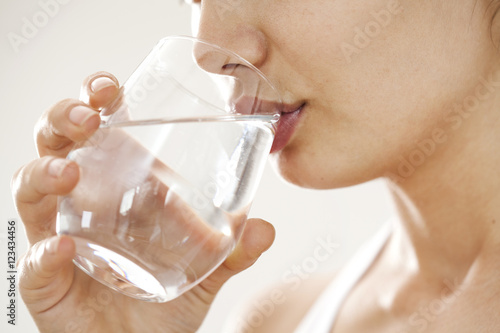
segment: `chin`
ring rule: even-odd
[[[318,168],[308,161],[302,161],[285,149],[284,151],[280,151],[272,154],[270,157],[271,164],[274,170],[283,180],[287,182],[303,188],[316,189],[327,189],[336,188],[331,183],[330,177],[324,177],[318,173]]]
[[[281,178],[287,182],[303,188],[323,190],[342,188],[357,185],[377,178],[376,176],[368,172],[358,169],[354,166],[347,163],[341,163],[342,159],[315,159],[313,154],[299,154],[291,149],[284,148],[284,150],[271,154],[270,159],[273,168]]]

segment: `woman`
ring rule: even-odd
[[[432,1],[389,0],[360,1],[298,0],[229,1],[204,0],[193,4],[198,36],[237,52],[263,71],[278,86],[292,112],[283,114],[272,159],[279,173],[291,183],[310,188],[339,188],[385,176],[399,214],[391,225],[355,264],[336,277],[330,289],[325,281],[312,281],[302,286],[302,294],[285,297],[263,324],[240,327],[241,332],[292,332],[299,327],[305,332],[499,332],[500,290],[500,197],[497,190],[500,186],[496,168],[499,163],[500,56],[498,49],[500,39],[499,2],[494,0]],[[98,109],[116,96],[119,83],[109,74],[97,73],[84,81],[88,103],[72,100],[60,101],[43,115],[37,129],[37,147],[41,157],[20,169],[12,183],[19,213],[26,227],[31,247],[21,263],[21,293],[41,332],[194,332],[199,327],[216,293],[227,279],[248,267],[272,244],[274,229],[263,220],[249,220],[244,234],[235,251],[219,269],[200,285],[176,300],[163,304],[150,304],[113,294],[112,300],[103,294],[101,286],[73,267],[74,244],[68,237],[55,237],[55,196],[69,192],[76,184],[79,178],[77,165],[63,159],[73,143],[84,139],[97,129],[99,122]]]

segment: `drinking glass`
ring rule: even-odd
[[[165,302],[177,297],[197,284],[218,267],[233,249],[240,236],[273,141],[275,126],[282,108],[280,94],[260,71],[238,55],[220,47],[191,37],[174,36],[162,39],[121,88],[119,96],[100,112],[102,121],[100,128],[88,140],[75,146],[67,158],[77,162],[80,168],[80,180],[72,192],[58,199],[57,233],[72,236],[76,243],[75,264],[90,276],[117,291],[138,299],[155,302]]]

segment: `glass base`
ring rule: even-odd
[[[178,292],[169,293],[153,275],[142,267],[121,255],[115,252],[82,238],[74,237],[76,245],[76,255],[73,261],[75,265],[96,280],[116,291],[136,299],[152,302],[166,302],[178,296]]]

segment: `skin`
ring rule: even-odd
[[[476,331],[480,328],[496,332],[500,327],[497,317],[500,302],[490,296],[500,292],[498,263],[500,238],[498,227],[499,212],[498,139],[500,92],[497,76],[499,69],[498,39],[499,20],[494,15],[499,3],[492,1],[462,1],[460,5],[447,1],[418,2],[414,1],[369,1],[296,1],[240,2],[219,21],[216,1],[202,1],[198,35],[240,53],[263,71],[284,93],[286,103],[306,102],[306,106],[294,134],[286,147],[272,157],[276,169],[287,180],[300,186],[315,188],[339,188],[384,176],[392,193],[398,216],[391,239],[345,303],[332,332],[439,332]],[[263,325],[253,328],[255,332],[290,331],[290,314],[305,313],[311,303],[306,296],[322,282],[311,281],[274,312]],[[389,22],[370,40],[370,44],[347,56],[341,47],[347,43],[355,45],[357,27],[362,29],[377,20],[370,13],[388,10],[392,2],[398,5]],[[438,316],[425,312],[432,302],[454,292],[460,294]],[[476,100],[474,108],[454,108],[455,103],[463,104]],[[431,152],[424,155],[420,145],[433,141]],[[409,172],[405,172],[403,160],[415,160]],[[496,84],[485,87],[484,79]]]
[[[86,139],[96,130],[100,122],[97,110],[112,101],[119,92],[118,83],[110,74],[101,72],[90,76],[83,81],[81,101],[68,99],[57,103],[44,113],[36,127],[36,142],[40,157],[19,169],[12,181],[12,188],[18,211],[25,226],[29,242],[29,249],[19,262],[19,286],[23,300],[41,332],[141,332],[145,330],[153,332],[194,332],[199,327],[219,289],[230,277],[247,268],[270,246],[274,238],[274,228],[267,222],[257,219],[248,220],[243,234],[234,251],[220,267],[199,285],[175,300],[167,303],[147,303],[123,296],[106,288],[75,267],[72,262],[75,252],[75,244],[71,238],[54,236],[57,196],[70,192],[79,180],[79,167],[74,163],[64,158],[75,143]],[[77,118],[72,112],[75,108],[81,111]],[[91,89],[94,82],[99,82],[98,86]]]
[[[315,0],[287,0],[239,1],[232,7],[221,7],[221,1],[206,0],[194,4],[194,25],[199,37],[235,51],[259,68],[274,82],[287,104],[306,103],[295,132],[286,146],[271,157],[277,171],[287,180],[300,186],[321,189],[348,186],[384,176],[392,193],[398,214],[391,238],[344,304],[331,332],[495,332],[500,328],[497,318],[500,305],[497,295],[500,291],[500,250],[500,207],[498,167],[500,90],[499,57],[497,43],[500,39],[500,23],[494,14],[499,4],[484,0],[464,0],[459,4],[443,0],[425,2],[404,0],[396,2],[377,0],[366,2]],[[117,83],[113,84],[85,99],[89,108],[87,122],[80,126],[73,125],[68,118],[69,110],[81,101],[63,101],[51,108],[42,118],[37,129],[37,144],[41,157],[21,169],[12,183],[19,213],[25,224],[32,247],[22,262],[21,293],[41,331],[63,331],[63,323],[71,320],[77,305],[87,299],[87,284],[97,288],[95,283],[73,269],[70,262],[74,249],[70,239],[47,238],[54,234],[54,195],[69,192],[78,180],[78,168],[69,164],[58,177],[48,177],[48,162],[64,156],[74,141],[84,140],[97,126],[97,109],[117,94]],[[92,327],[106,332],[113,328],[132,332],[163,323],[163,331],[193,332],[202,320],[214,295],[227,278],[247,267],[271,244],[274,234],[271,227],[262,220],[250,221],[236,253],[198,289],[167,305],[145,304],[113,295],[118,302],[99,313]],[[253,332],[290,332],[330,279],[312,280],[305,282],[258,327]],[[377,22],[372,13],[393,9],[389,22],[370,38],[370,44],[347,56],[345,44],[356,45],[356,30]],[[446,295],[448,302],[439,315],[429,312],[429,306]],[[475,108],[459,112],[453,109],[454,102],[462,104],[475,96]],[[415,153],[428,140],[435,142],[431,153]],[[406,173],[403,164],[416,156],[422,157]],[[55,255],[45,252],[48,243],[60,245]],[[174,313],[187,310],[180,325]],[[112,320],[118,317],[132,319],[124,324]],[[93,75],[83,84],[88,90]],[[481,86],[483,80],[491,80],[488,86]],[[142,316],[122,316],[138,313]]]

